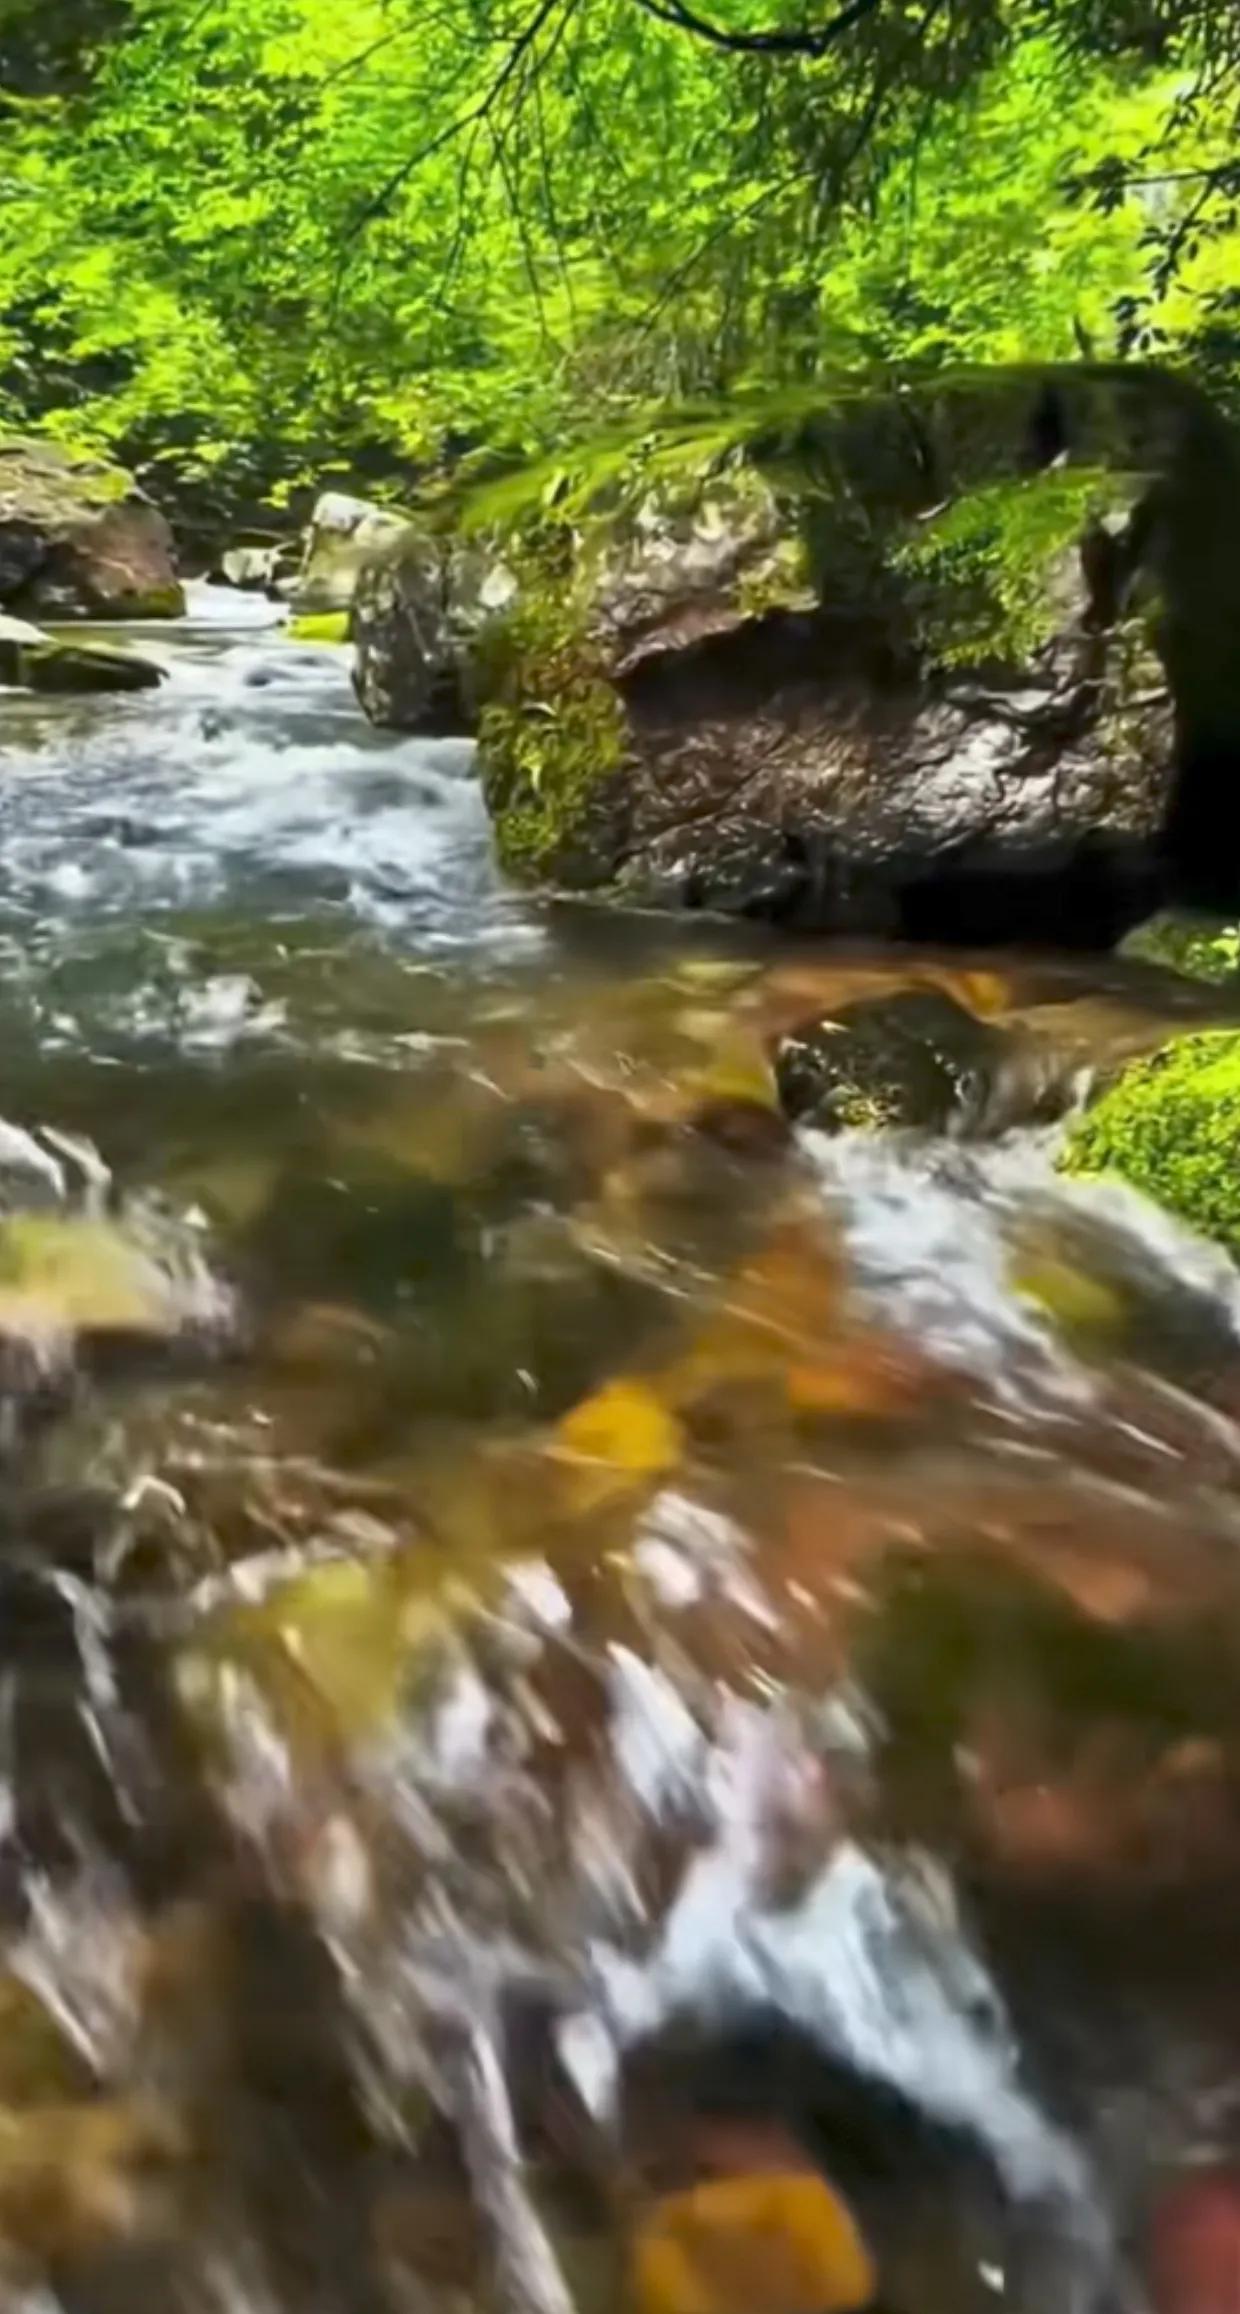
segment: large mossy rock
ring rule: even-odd
[[[431,698],[477,716],[482,777],[502,862],[524,879],[668,906],[726,909],[820,929],[992,941],[1109,944],[1170,888],[1223,876],[1240,885],[1240,793],[1228,776],[1240,743],[1240,445],[1206,397],[1157,371],[1095,367],[985,372],[909,392],[842,392],[778,425],[701,429],[601,460],[602,481],[536,477],[527,492],[499,490],[472,511],[515,585],[511,600],[455,628],[451,559],[429,539],[403,548],[409,570],[437,572],[429,646],[414,614],[391,620],[380,648],[363,639],[359,691],[372,712],[417,726]]]
[[[1240,1033],[1220,1029],[1181,1038],[1125,1070],[1073,1128],[1060,1160],[1063,1171],[1078,1175],[1119,1175],[1198,1230],[1240,1256]]]
[[[177,576],[172,533],[164,517],[124,470],[97,459],[76,455],[51,442],[0,439],[0,607],[39,618],[147,619],[182,616],[186,602]]]

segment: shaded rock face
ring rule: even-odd
[[[128,474],[99,460],[75,456],[50,442],[0,441],[0,606],[41,617],[152,618],[181,616],[185,607],[169,525]]]
[[[361,499],[339,492],[324,493],[316,502],[307,532],[303,557],[292,596],[295,614],[322,614],[351,609],[361,572],[369,558],[406,527],[401,517]]]
[[[438,734],[466,732],[475,725],[481,676],[479,649],[488,622],[510,607],[517,582],[498,558],[477,547],[432,536],[406,523],[368,554],[359,576],[352,606],[352,635],[355,647],[354,687],[368,719],[382,726]]]
[[[577,517],[514,548],[517,595],[472,641],[484,785],[503,862],[522,877],[674,907],[721,909],[824,930],[984,943],[1030,940],[1101,947],[1218,858],[1209,833],[1225,767],[1240,750],[1240,669],[1227,635],[1240,629],[1240,456],[1235,437],[1203,398],[1154,373],[1085,371],[996,377],[920,401],[892,396],[803,428],[795,446],[652,486],[634,513]]]

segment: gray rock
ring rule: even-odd
[[[181,616],[186,603],[177,577],[172,533],[165,519],[124,470],[44,441],[0,439],[0,606],[41,617],[154,618]]]
[[[478,652],[486,627],[509,607],[516,589],[512,574],[484,546],[445,540],[407,523],[370,553],[362,568],[353,605],[354,683],[359,701],[370,720],[385,727],[439,734],[465,733],[476,721]]]
[[[317,500],[307,532],[302,562],[291,597],[296,616],[346,611],[352,607],[362,566],[384,542],[404,529],[404,517],[344,493],[328,492]]]

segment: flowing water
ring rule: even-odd
[[[823,1005],[911,982],[942,986],[1079,1072],[1221,1008],[1198,990],[1129,968],[841,951],[524,901],[497,880],[466,748],[370,732],[352,705],[343,653],[290,644],[257,605],[202,590],[189,623],[139,638],[170,670],[157,698],[0,704],[0,1181],[36,1283],[0,1249],[5,1461],[0,1477],[0,2298],[39,2313],[604,2308],[633,2303],[626,2260],[653,2207],[707,2175],[816,2165],[853,2199],[880,2264],[884,2303],[914,2313],[1141,2307],[1149,2210],[1179,2174],[1240,2156],[1240,1294],[1231,1268],[1133,1196],[1056,1179],[1053,1129],[1014,1129],[982,1142],[785,1138],[762,1105],[770,1036]]]

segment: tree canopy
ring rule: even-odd
[[[280,494],[338,471],[398,483],[469,446],[521,453],[649,404],[777,385],[843,364],[896,370],[973,359],[1154,352],[1204,371],[1227,393],[1240,372],[1240,12],[1227,0],[404,0],[0,0],[0,422],[115,448],[169,485]]]

